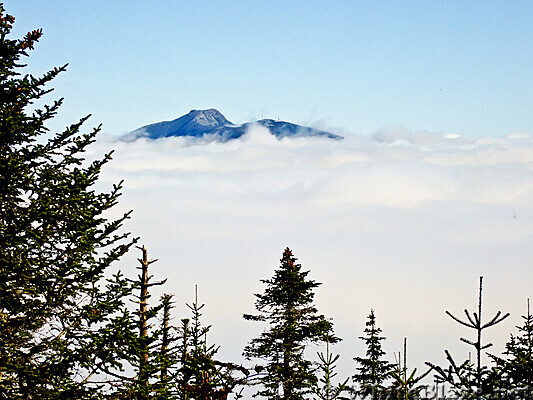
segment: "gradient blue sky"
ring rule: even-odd
[[[55,97],[65,97],[65,105],[49,127],[57,130],[91,112],[93,125],[103,122],[104,132],[118,135],[153,122],[178,117],[194,108],[216,107],[236,124],[264,116],[327,128],[346,135],[346,141],[325,141],[317,138],[273,139],[265,130],[255,126],[239,141],[203,144],[181,138],[126,143],[103,134],[90,150],[89,159],[115,149],[114,160],[104,169],[99,185],[106,190],[124,178],[124,191],[116,212],[135,210],[126,227],[160,260],[152,270],[156,278],[169,278],[165,289],[176,294],[178,316],[188,315],[184,302],[192,300],[194,284],[200,284],[200,300],[206,303],[205,320],[213,324],[212,337],[221,347],[221,359],[238,361],[244,345],[262,329],[241,319],[242,313],[253,313],[254,294],[264,290],[259,280],[270,278],[286,245],[292,248],[310,277],[324,284],[317,291],[317,307],[335,322],[336,332],[341,338],[339,377],[354,373],[353,356],[365,353],[360,337],[370,308],[374,309],[385,336],[389,362],[409,337],[409,365],[424,369],[424,360],[445,365],[444,347],[450,349],[458,361],[467,358],[469,349],[458,337],[473,337],[443,313],[447,309],[459,316],[464,308],[476,309],[478,277],[484,275],[484,315],[491,316],[500,309],[513,315],[483,338],[496,344],[490,350],[499,355],[532,294],[533,220],[533,2],[501,1],[213,1],[209,2],[153,1],[7,0],[5,9],[17,17],[14,37],[41,26],[45,35],[30,58],[30,72],[41,73],[55,66],[70,63],[69,71],[53,82]],[[134,276],[138,253],[130,252],[120,264],[127,275]],[[402,124],[408,129],[382,129],[378,135],[368,135],[385,126]],[[464,137],[429,134],[416,129],[460,134]]]
[[[40,73],[54,66],[69,63],[69,71],[54,82],[57,96],[65,97],[66,104],[51,128],[59,128],[88,113],[93,113],[92,124],[103,123],[104,131],[118,135],[146,124],[175,118],[195,108],[217,107],[230,120],[237,123],[264,116],[327,128],[344,133],[371,133],[384,126],[400,124],[410,129],[455,133],[467,136],[504,136],[514,132],[533,132],[533,2],[527,1],[268,1],[150,1],[6,0],[4,4],[7,12],[17,17],[14,34],[18,36],[31,29],[43,28],[44,36],[30,60],[30,72]]]

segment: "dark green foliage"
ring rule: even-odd
[[[168,294],[164,294],[161,298],[161,302],[163,315],[159,332],[160,334],[160,346],[159,350],[156,354],[156,363],[159,373],[158,381],[154,386],[157,394],[155,397],[159,399],[165,399],[176,398],[171,395],[176,394],[175,387],[172,383],[172,373],[179,361],[177,348],[175,344],[178,339],[170,322],[171,318],[170,313],[173,308],[172,295]]]
[[[191,399],[206,400],[219,400],[226,399],[228,394],[232,393],[237,386],[245,384],[248,374],[246,369],[232,363],[222,362],[214,359],[219,347],[212,345],[208,345],[207,336],[211,326],[201,326],[201,311],[205,305],[199,305],[196,296],[194,304],[188,306],[192,313],[192,325],[190,320],[183,319],[180,331],[181,341],[179,348],[179,356],[181,363],[176,375],[176,382],[180,399],[187,400]]]
[[[97,393],[98,386],[90,385],[90,378],[100,370],[115,364],[120,333],[107,330],[110,318],[123,304],[123,298],[131,293],[131,287],[121,275],[116,276],[105,286],[104,274],[105,270],[132,246],[132,241],[125,241],[127,234],[117,233],[129,213],[116,220],[109,221],[102,215],[117,203],[121,185],[114,186],[110,193],[96,193],[94,189],[102,167],[110,160],[110,154],[90,163],[84,162],[83,153],[94,140],[99,128],[85,134],[78,133],[85,118],[60,133],[48,135],[45,123],[53,117],[61,104],[61,100],[31,111],[34,104],[50,91],[44,87],[66,67],[56,68],[38,78],[19,75],[23,65],[20,60],[27,55],[41,35],[40,29],[30,32],[22,39],[9,39],[14,19],[0,7],[0,294],[0,398],[85,398]]]
[[[250,383],[250,373],[240,366],[215,360],[218,347],[206,344],[209,328],[200,323],[202,306],[196,300],[191,307],[192,320],[184,319],[178,330],[170,324],[171,296],[165,296],[153,308],[147,305],[149,279],[146,271],[139,282],[132,282],[119,273],[109,277],[109,268],[136,242],[120,230],[129,213],[110,221],[105,216],[118,202],[121,183],[102,193],[94,191],[102,169],[111,158],[111,152],[91,163],[84,159],[85,151],[94,141],[100,128],[81,134],[85,118],[58,133],[49,133],[45,124],[56,115],[62,100],[37,108],[49,91],[46,86],[67,67],[55,68],[40,77],[22,74],[23,62],[41,36],[41,30],[30,31],[22,40],[9,38],[14,20],[0,4],[0,399],[142,399],[223,400],[239,386]],[[340,398],[346,384],[332,385],[336,356],[319,353],[319,364],[313,363],[304,356],[308,343],[336,343],[331,324],[313,305],[314,291],[320,284],[309,279],[287,247],[272,279],[261,281],[267,285],[264,293],[256,295],[257,315],[244,315],[245,319],[263,322],[269,327],[244,349],[245,357],[260,359],[263,365],[258,365],[261,387],[257,395],[270,399],[297,400],[313,396],[326,400]],[[461,339],[476,349],[477,362],[456,363],[447,351],[448,368],[432,365],[439,382],[450,384],[455,393],[467,398],[516,391],[522,396],[531,396],[533,371],[532,350],[533,318],[529,311],[517,336],[511,336],[503,358],[493,356],[495,367],[490,369],[480,365],[481,352],[489,346],[481,341],[481,331],[507,318],[499,313],[486,323],[481,321],[481,280],[478,313],[465,312],[467,320],[453,319],[477,332],[476,340]],[[361,365],[353,379],[369,394],[383,393],[385,379],[390,378],[387,396],[404,399],[419,397],[421,376],[407,373],[407,366],[394,368],[382,358],[380,329],[375,326],[375,317],[371,311],[363,339],[367,345],[367,356],[354,358]],[[128,301],[137,289],[141,290],[138,312],[132,312]]]
[[[523,325],[517,327],[518,331],[518,335],[511,335],[510,340],[506,343],[505,358],[493,356],[491,356],[496,365],[496,371],[498,372],[499,384],[500,389],[508,393],[514,392],[526,398],[530,398],[533,394],[533,316],[530,312],[529,299],[528,300],[527,314],[522,317],[523,321]]]
[[[207,337],[210,327],[201,325],[201,311],[205,305],[199,305],[196,299],[192,305],[187,305],[192,313],[192,320],[183,319],[181,327],[177,328],[171,325],[172,295],[162,295],[160,302],[150,307],[147,300],[151,297],[148,288],[165,282],[151,282],[151,277],[148,273],[148,266],[157,260],[148,260],[146,248],[142,247],[143,256],[140,260],[142,272],[134,287],[140,288],[140,295],[136,296],[139,307],[137,313],[130,313],[125,309],[111,330],[121,333],[124,339],[120,363],[127,368],[106,369],[106,373],[116,379],[110,394],[110,398],[144,400],[195,399],[210,400],[223,399],[239,385],[244,385],[248,375],[247,370],[234,364],[221,362],[215,359],[218,347],[207,344]]]
[[[366,353],[366,357],[355,357],[354,360],[361,366],[357,368],[358,372],[352,378],[354,382],[359,386],[360,394],[364,396],[370,396],[373,400],[379,398],[384,393],[384,387],[383,383],[388,379],[393,369],[393,365],[382,358],[386,355],[382,348],[381,342],[386,338],[380,335],[382,331],[376,324],[376,318],[372,309],[366,323],[366,327],[364,331],[365,335],[360,337],[365,343],[367,347]]]
[[[138,304],[138,310],[132,313],[124,307],[119,319],[114,319],[113,331],[122,333],[124,339],[119,368],[111,369],[106,369],[106,373],[116,378],[112,392],[112,398],[144,400],[162,398],[162,393],[166,392],[168,377],[162,378],[163,370],[168,369],[171,363],[169,346],[173,340],[168,323],[170,317],[171,303],[171,296],[167,295],[163,296],[160,302],[150,307],[149,300],[151,287],[164,284],[166,280],[157,282],[152,282],[153,275],[149,275],[148,267],[158,260],[148,260],[148,252],[145,246],[138,247],[142,252],[142,258],[138,259],[141,272],[136,281],[131,281],[131,286],[139,290],[138,295],[134,295],[134,303]],[[157,319],[163,313],[161,324]],[[134,371],[133,377],[130,371]]]
[[[134,353],[137,358],[137,374],[135,380],[136,385],[135,390],[138,400],[148,400],[153,390],[150,380],[156,372],[160,372],[157,363],[152,362],[160,354],[157,350],[160,331],[156,331],[155,334],[149,334],[150,321],[155,318],[164,305],[160,303],[154,307],[149,307],[148,300],[151,296],[148,289],[157,285],[163,285],[166,281],[156,282],[151,282],[152,276],[148,275],[148,266],[158,260],[148,260],[148,253],[146,247],[139,247],[143,254],[142,259],[138,259],[141,265],[140,269],[139,282],[140,295],[138,297],[139,309],[137,313],[139,334]]]
[[[422,398],[421,391],[428,386],[419,383],[428,375],[431,370],[428,370],[424,373],[417,376],[417,371],[416,367],[410,374],[407,370],[404,366],[404,368],[397,368],[391,372],[390,376],[392,379],[392,383],[387,389],[387,398],[395,400],[399,400],[418,399]]]
[[[133,334],[130,340],[130,349],[128,357],[130,364],[136,368],[134,377],[123,377],[124,387],[115,393],[119,398],[130,398],[140,400],[146,400],[150,399],[165,400],[178,398],[177,386],[174,381],[174,374],[179,365],[178,350],[176,344],[178,340],[174,327],[170,325],[171,318],[170,313],[173,308],[172,295],[164,294],[156,305],[145,310],[143,315],[141,302],[139,311],[135,317],[135,322],[132,326],[139,329],[139,334]],[[159,316],[161,321],[155,321]]]
[[[453,394],[461,398],[468,399],[476,399],[485,396],[489,397],[493,394],[498,392],[500,387],[500,378],[497,370],[486,366],[482,366],[480,375],[475,365],[470,360],[466,360],[461,363],[456,362],[448,350],[445,350],[446,358],[449,365],[445,368],[435,365],[429,362],[425,362],[435,373],[435,382],[444,384],[449,386]]]
[[[410,374],[407,367],[407,338],[404,338],[403,363],[403,367],[401,364],[401,354],[400,352],[398,362],[394,367],[390,374],[391,379],[391,383],[387,389],[387,398],[395,400],[399,400],[420,399],[422,390],[428,386],[419,383],[431,372],[431,368],[422,374],[417,376],[417,371],[416,367]]]
[[[345,392],[349,391],[347,384],[349,377],[341,383],[335,384],[331,381],[338,375],[334,371],[336,367],[336,363],[340,356],[331,354],[329,350],[329,340],[326,340],[326,353],[317,353],[319,358],[318,367],[318,371],[321,376],[316,386],[313,387],[312,390],[316,398],[322,400],[329,400],[344,399],[341,395]]]
[[[182,332],[181,330],[183,354],[181,358],[182,362],[180,370],[179,384],[182,391],[184,399],[199,399],[205,397],[216,389],[217,382],[213,379],[216,377],[216,366],[213,358],[219,349],[216,346],[207,344],[207,335],[211,326],[202,326],[201,321],[201,311],[205,305],[203,304],[199,305],[196,297],[193,305],[187,304],[192,314],[192,325],[188,319],[182,320]]]
[[[313,290],[321,284],[307,279],[309,271],[301,272],[301,264],[296,264],[296,259],[289,248],[286,248],[282,256],[280,268],[276,270],[273,279],[261,280],[267,286],[263,294],[256,294],[257,300],[255,305],[259,315],[243,315],[246,320],[266,322],[270,325],[259,337],[251,340],[244,350],[244,354],[248,359],[258,358],[264,361],[264,376],[260,379],[263,387],[256,395],[272,399],[296,400],[301,399],[310,392],[317,382],[312,361],[305,358],[304,351],[307,344],[324,342],[328,337],[331,344],[340,340],[333,336],[331,322],[319,314],[313,303],[314,294]]]

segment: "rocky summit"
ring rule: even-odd
[[[222,113],[215,109],[208,109],[204,110],[192,110],[189,113],[171,121],[164,121],[144,126],[124,135],[122,139],[126,141],[133,141],[139,138],[157,139],[169,137],[181,137],[212,138],[213,140],[226,141],[238,138],[245,134],[250,127],[255,124],[260,125],[268,129],[270,133],[278,138],[291,137],[310,137],[315,136],[324,137],[337,140],[343,139],[343,137],[332,133],[283,121],[278,121],[270,119],[264,119],[254,122],[248,122],[241,125],[234,124],[227,120]]]

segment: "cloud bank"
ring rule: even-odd
[[[532,295],[533,225],[533,136],[519,133],[503,138],[463,138],[452,135],[411,131],[396,127],[382,129],[371,136],[352,135],[341,141],[313,138],[274,139],[264,128],[256,127],[240,139],[224,143],[200,143],[180,137],[151,141],[141,139],[132,143],[100,141],[91,150],[96,154],[115,148],[114,159],[103,172],[103,187],[124,179],[124,189],[120,207],[135,210],[128,227],[147,246],[152,256],[160,260],[151,271],[157,277],[169,277],[165,290],[176,295],[178,319],[187,314],[183,303],[192,301],[195,283],[199,285],[200,300],[206,303],[205,322],[213,325],[211,339],[222,345],[221,357],[237,360],[246,342],[260,332],[262,328],[242,319],[241,314],[253,312],[254,294],[264,289],[259,280],[271,277],[284,248],[289,246],[312,278],[322,283],[315,297],[320,311],[334,320],[336,333],[345,340],[334,350],[342,354],[340,372],[346,376],[354,373],[353,357],[365,351],[359,337],[372,307],[387,339],[384,346],[391,360],[401,348],[404,336],[409,340],[409,365],[421,368],[426,360],[444,364],[444,349],[449,349],[460,359],[466,358],[470,349],[458,339],[473,336],[443,313],[447,309],[457,315],[476,306],[478,277],[485,276],[484,313],[490,318],[496,310],[512,313],[512,317],[486,334],[487,341],[494,341],[497,354],[525,312],[526,299]],[[121,267],[133,277],[137,254],[130,254]]]

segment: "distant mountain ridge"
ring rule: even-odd
[[[122,139],[126,141],[133,141],[142,137],[152,139],[157,139],[169,137],[194,137],[198,138],[206,136],[210,136],[215,140],[226,141],[238,138],[245,134],[250,126],[257,124],[269,129],[270,133],[278,138],[291,137],[310,137],[315,136],[324,137],[337,140],[343,139],[343,137],[332,133],[283,121],[277,121],[270,119],[263,119],[256,122],[248,122],[241,125],[236,125],[227,120],[222,113],[215,109],[207,109],[205,110],[192,110],[188,113],[172,121],[164,121],[144,126],[133,131],[125,135]]]

